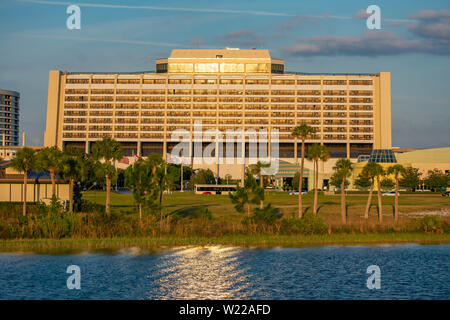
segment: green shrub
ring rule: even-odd
[[[328,230],[328,226],[324,222],[321,217],[314,216],[312,213],[308,212],[300,219],[296,218],[282,219],[282,232],[292,234],[297,233],[309,235],[316,234],[325,234]]]
[[[270,203],[263,208],[264,209],[257,208],[254,210],[253,221],[258,224],[273,224],[276,220],[280,218],[281,216],[279,208],[272,207]]]
[[[443,224],[440,218],[436,216],[425,216],[419,220],[419,225],[421,230],[427,233],[443,233],[444,231]]]

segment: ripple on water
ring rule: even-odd
[[[45,255],[12,253],[0,254],[0,299],[448,299],[450,295],[450,245],[408,245],[386,246],[335,246],[304,248],[277,248],[264,249],[218,246],[192,247],[182,247],[153,254],[136,247],[120,249],[115,255],[89,252],[63,255]],[[66,267],[72,264],[80,265],[82,276],[82,290],[67,290],[66,285]],[[368,265],[378,265],[381,270],[381,290],[368,290],[366,286]]]

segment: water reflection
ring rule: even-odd
[[[243,267],[238,258],[243,249],[237,248],[213,247],[195,248],[191,248],[174,251],[166,255],[159,266],[155,266],[157,272],[156,279],[153,279],[154,285],[149,294],[149,299],[232,299],[237,297],[245,299],[251,291],[245,290],[249,286],[248,277],[248,267]]]

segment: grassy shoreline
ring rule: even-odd
[[[229,246],[258,247],[264,248],[271,247],[299,247],[341,245],[370,245],[415,243],[420,244],[450,244],[450,234],[401,233],[370,233],[368,234],[348,234],[314,235],[242,235],[215,237],[197,237],[193,236],[185,237],[169,236],[137,238],[113,238],[91,239],[63,239],[59,240],[49,239],[24,239],[0,240],[0,252],[16,252],[20,251],[45,252],[55,250],[117,250],[136,247],[153,251],[168,249],[183,246],[210,246],[214,245]]]

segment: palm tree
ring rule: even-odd
[[[400,175],[401,175],[405,172],[405,168],[401,165],[400,164],[396,164],[396,165],[389,167],[387,171],[387,174],[392,174],[394,175],[395,183],[395,194],[394,215],[394,219],[396,223],[398,220],[398,207],[399,187],[399,183]]]
[[[110,212],[110,199],[111,177],[116,171],[115,167],[112,164],[113,161],[122,159],[123,154],[122,149],[120,143],[113,139],[109,138],[102,138],[104,139],[95,142],[92,148],[92,152],[93,156],[96,160],[104,160],[104,162],[100,168],[104,174],[106,182],[106,213],[109,214]]]
[[[50,174],[51,181],[52,187],[52,197],[56,195],[55,173],[61,169],[61,162],[63,157],[63,153],[55,146],[51,147],[47,147],[38,152],[37,157],[37,165],[40,170],[48,170]]]
[[[313,212],[315,216],[317,213],[317,207],[318,187],[319,165],[319,161],[327,161],[329,158],[329,154],[328,150],[325,146],[317,144],[312,144],[308,149],[308,160],[313,161],[314,161],[314,201]],[[301,193],[300,189],[298,193]]]
[[[61,163],[62,174],[65,178],[69,179],[69,211],[73,213],[73,197],[74,181],[79,178],[81,173],[82,169],[81,159],[67,156],[65,156]]]
[[[270,164],[261,162],[262,161],[259,161],[255,164],[253,164],[249,166],[249,171],[250,169],[251,174],[260,176],[259,177],[260,187],[264,190],[263,172],[263,168],[267,168],[270,167]],[[261,199],[260,204],[260,209],[263,209],[264,205],[264,203],[263,199]]]
[[[24,178],[23,187],[23,215],[26,216],[26,210],[27,188],[27,174],[29,170],[33,170],[36,166],[35,150],[27,147],[23,147],[22,149],[18,150],[15,157],[11,162],[11,167],[19,172],[23,172],[23,180]]]
[[[375,184],[375,180],[377,180],[378,186],[378,196],[379,216],[378,218],[380,223],[382,222],[382,211],[381,204],[382,206],[381,198],[380,181],[380,176],[382,176],[384,172],[383,168],[380,164],[373,162],[369,162],[363,167],[362,175],[370,179],[371,183],[369,193],[368,199],[365,211],[365,219],[368,219],[371,202],[372,198],[373,190]]]
[[[345,187],[347,183],[347,178],[351,177],[352,171],[352,163],[349,159],[343,158],[342,158],[337,161],[335,167],[332,169],[334,170],[337,177],[341,182],[340,181],[341,195],[341,215],[342,223],[346,224],[347,222],[346,211],[346,206]]]
[[[128,167],[125,171],[125,184],[128,188],[132,189],[133,195],[135,200],[138,205],[139,211],[139,220],[142,221],[142,207],[145,202],[146,194],[150,188],[150,185],[152,181],[151,167],[145,162],[139,161]]]
[[[292,133],[292,137],[293,136],[296,138],[300,138],[302,143],[301,148],[301,162],[300,173],[299,184],[298,213],[298,217],[301,218],[303,213],[302,202],[302,189],[304,169],[305,149],[305,141],[308,137],[309,136],[315,133],[315,129],[313,127],[309,126],[306,124],[302,124],[302,125],[295,127]]]

